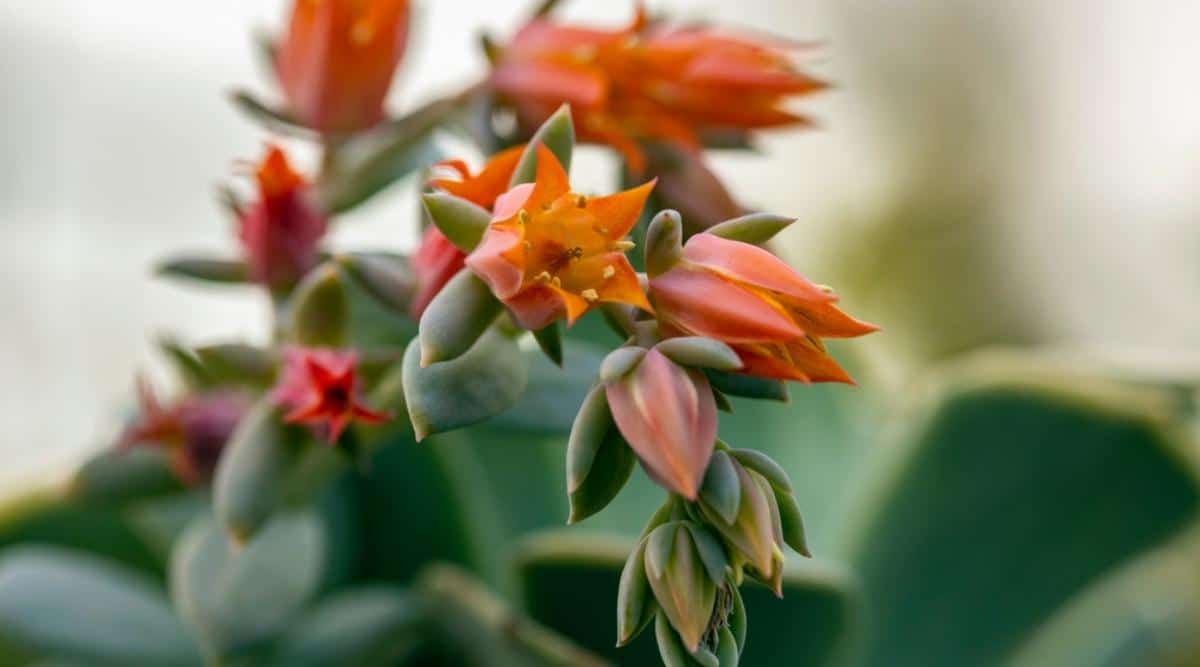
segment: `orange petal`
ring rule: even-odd
[[[527,287],[504,301],[513,317],[521,327],[530,330],[535,330],[543,328],[561,316],[565,309],[561,292],[548,285],[535,284]]]
[[[570,187],[568,176],[565,170],[555,154],[543,144],[539,143],[536,149],[537,156],[536,175],[533,189],[525,205],[528,209],[536,209],[553,201],[569,191]]]
[[[787,264],[771,253],[755,245],[721,238],[710,234],[702,233],[694,236],[686,243],[683,253],[685,259],[722,274],[733,280],[786,295],[799,300],[818,303],[836,301],[836,297],[825,292],[801,276]]]
[[[585,108],[602,106],[609,94],[609,81],[602,71],[586,65],[571,65],[542,61],[503,62],[493,70],[490,79],[491,86],[502,94],[516,98],[531,98],[555,101]]]
[[[789,312],[808,334],[820,337],[839,338],[850,338],[865,335],[879,330],[878,326],[857,319],[849,315],[832,303],[796,305],[784,302]]]
[[[634,306],[648,313],[654,313],[636,272],[623,254],[613,253],[600,258],[606,266],[612,266],[614,270],[613,276],[602,281],[596,289],[600,301],[608,303],[622,303]]]
[[[690,268],[681,265],[651,280],[651,290],[656,310],[663,319],[693,335],[701,335],[732,343],[781,342],[793,340],[804,335],[804,331],[760,295],[738,286],[708,271]]]
[[[657,178],[639,186],[611,195],[587,199],[587,210],[595,215],[599,225],[606,230],[605,235],[614,240],[619,240],[629,234],[639,219],[651,192],[657,183]]]

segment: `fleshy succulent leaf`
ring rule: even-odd
[[[575,142],[575,131],[569,106],[563,105],[543,123],[530,140],[516,167],[510,182],[510,186],[533,182],[536,174],[538,145],[545,145],[558,159],[564,169],[569,171]]]
[[[486,284],[473,273],[464,269],[451,279],[432,301],[421,316],[419,340],[421,366],[452,360],[467,352],[488,329],[503,309],[501,302],[496,299]]]
[[[492,217],[489,211],[466,199],[445,193],[435,192],[423,194],[422,200],[429,217],[442,233],[457,247],[464,252],[471,252],[479,243]]]
[[[794,218],[766,213],[753,213],[720,223],[709,228],[706,232],[726,239],[759,245],[770,241],[773,237],[796,221]]]

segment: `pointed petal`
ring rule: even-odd
[[[710,272],[680,265],[675,268],[651,280],[651,291],[658,312],[673,325],[691,334],[711,337],[728,343],[782,341],[792,340],[805,335],[803,330],[760,295],[736,285]]]
[[[878,326],[859,320],[849,315],[831,303],[794,305],[785,303],[791,315],[808,334],[822,337],[839,338],[848,338],[862,336],[879,330]]]
[[[804,301],[821,303],[835,301],[836,297],[825,292],[801,276],[787,264],[765,249],[749,244],[722,238],[709,234],[699,234],[689,239],[684,248],[684,258],[727,276],[731,279],[776,292]]]
[[[628,235],[636,224],[651,192],[657,183],[657,178],[639,186],[608,196],[591,198],[587,202],[587,209],[595,215],[598,223],[607,230],[606,236],[613,240],[619,240]]]
[[[565,305],[561,296],[562,292],[549,285],[532,285],[520,291],[504,302],[519,325],[523,328],[530,330],[541,329],[562,315],[565,309]]]
[[[526,208],[535,209],[543,205],[552,202],[568,192],[570,188],[568,175],[555,154],[543,144],[539,144],[536,149],[538,157],[534,187],[526,203]]]
[[[517,293],[522,284],[524,268],[512,262],[513,253],[521,251],[520,245],[523,239],[523,229],[516,223],[491,223],[477,247],[465,260],[465,265],[486,282],[494,294],[502,300],[510,298]]]

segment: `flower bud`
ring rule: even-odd
[[[606,382],[607,397],[613,417],[621,433],[636,453],[650,476],[666,488],[691,500],[695,499],[715,445],[717,421],[715,400],[708,382],[699,370],[681,368],[656,348],[651,348],[630,372]]]
[[[276,291],[289,289],[318,262],[318,243],[326,232],[327,224],[325,216],[314,203],[310,187],[301,175],[292,169],[281,149],[271,146],[255,172],[259,193],[258,199],[243,209],[239,218],[239,235],[249,275],[252,280]]]
[[[338,347],[347,344],[349,335],[350,306],[343,275],[339,267],[330,261],[309,272],[296,288],[290,300],[290,339],[303,346],[316,347]]]
[[[646,595],[649,591],[645,566],[645,548],[647,540],[643,538],[629,556],[622,570],[618,589],[617,606],[618,637],[616,646],[624,646],[638,635],[649,623],[654,616],[658,608],[653,598]]]
[[[758,245],[762,245],[796,221],[794,218],[767,213],[752,213],[720,222],[708,229],[707,233],[729,240]]]
[[[383,118],[383,104],[397,66],[403,57],[407,46],[410,5],[409,0],[294,0],[289,29],[277,48],[276,69],[292,113],[300,122],[321,132],[342,133],[359,131],[374,125]]]
[[[740,462],[721,451],[713,457],[712,472],[705,477],[705,489],[701,493],[699,506],[702,514],[732,548],[741,554],[759,572],[769,574],[774,572],[772,561],[774,554],[779,551],[777,543],[778,510],[775,506],[775,497],[765,480],[758,473],[746,469]],[[732,501],[734,487],[739,491],[736,503]]]
[[[647,579],[662,612],[682,640],[689,652],[696,652],[709,627],[716,601],[717,583],[710,578],[690,531],[683,522],[671,522],[654,529],[646,539],[644,562]]]
[[[663,210],[653,217],[646,231],[645,265],[649,276],[653,278],[673,268],[681,258],[683,233],[681,219],[678,213],[672,210]]]

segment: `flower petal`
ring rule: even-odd
[[[690,334],[706,336],[730,343],[782,342],[796,339],[804,335],[804,331],[794,322],[760,295],[736,285],[713,273],[700,269],[680,265],[650,280],[651,292],[657,311],[669,320],[670,324]]]
[[[568,175],[555,154],[542,143],[535,148],[538,155],[534,187],[525,204],[525,208],[534,209],[550,203],[570,191]]]
[[[587,199],[587,210],[594,214],[599,224],[606,230],[605,235],[614,240],[618,240],[629,234],[639,219],[649,195],[657,183],[657,178],[641,185],[612,195]]]
[[[768,251],[757,246],[701,233],[690,238],[684,248],[684,259],[718,272],[734,280],[809,302],[827,302],[836,301],[836,297],[823,291],[814,284],[805,279],[787,264]]]
[[[494,222],[489,226],[479,244],[465,260],[466,266],[487,283],[495,295],[502,300],[507,300],[517,293],[522,283],[524,267],[513,262],[513,254],[522,250],[520,246],[523,236],[523,229],[515,222]]]

